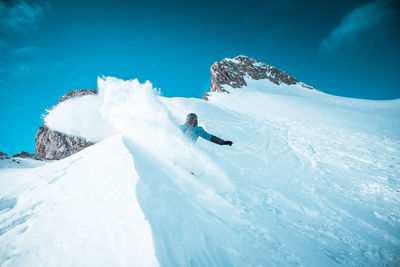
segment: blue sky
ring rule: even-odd
[[[12,1],[0,1],[0,110],[2,117],[0,143],[0,150],[8,154],[15,154],[23,150],[33,153],[36,133],[42,122],[41,115],[71,89],[96,88],[97,77],[103,75],[128,79],[137,78],[141,81],[149,80],[166,96],[201,97],[204,92],[209,91],[210,81],[210,67],[213,63],[226,57],[245,55],[282,69],[298,79],[327,93],[350,97],[372,99],[389,99],[400,98],[400,90],[397,80],[400,65],[399,4],[395,1],[313,1],[264,1],[258,0],[236,1],[100,1]]]

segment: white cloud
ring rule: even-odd
[[[22,31],[28,26],[33,25],[37,22],[38,18],[42,16],[44,11],[40,5],[36,4],[30,4],[26,2],[22,1],[13,2],[9,3],[2,1],[0,3],[0,26],[3,30],[14,31]]]
[[[381,2],[373,2],[362,6],[355,9],[346,15],[341,21],[339,25],[334,28],[329,37],[321,41],[320,46],[320,52],[324,53],[328,53],[345,44],[350,44],[354,42],[358,39],[359,35],[368,31],[381,24],[385,19],[394,15],[395,11],[391,9],[385,3]]]

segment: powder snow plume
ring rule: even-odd
[[[49,111],[45,118],[45,122],[51,129],[68,134],[85,138],[90,141],[97,142],[118,133],[125,133],[129,132],[138,135],[147,136],[153,132],[155,127],[162,128],[170,123],[171,120],[166,109],[162,103],[158,100],[159,94],[149,81],[141,84],[137,79],[127,80],[123,80],[112,77],[98,77],[98,87],[99,93],[96,95],[88,95],[70,99],[59,104]]]
[[[194,169],[200,163],[205,168],[212,170],[216,173],[220,173],[221,181],[217,186],[221,191],[231,190],[231,185],[227,180],[224,174],[220,172],[218,166],[211,159],[192,147],[187,145],[176,125],[183,123],[182,119],[178,120],[178,115],[172,115],[164,103],[157,89],[152,86],[151,82],[140,83],[138,79],[124,80],[113,77],[99,77],[97,82],[99,93],[95,95],[89,95],[70,99],[59,104],[50,110],[44,121],[51,129],[68,134],[85,138],[90,141],[98,142],[117,134],[122,134],[127,144],[135,143],[139,144],[147,151],[159,156],[178,162],[183,165],[190,166]],[[197,157],[196,161],[191,160],[191,157]]]

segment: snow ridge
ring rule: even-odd
[[[141,84],[137,79],[128,81],[107,77],[98,80],[99,95],[66,100],[48,114],[48,123],[62,131],[69,131],[100,142],[67,158],[22,169],[0,168],[0,261],[3,266],[236,266],[314,266],[395,265],[399,262],[400,196],[400,101],[373,101],[342,98],[306,89],[299,84],[277,85],[267,80],[246,80],[246,86],[229,94],[210,93],[209,100],[161,97],[149,82]],[[233,147],[219,146],[201,139],[193,146],[186,142],[176,126],[182,123],[189,112],[197,113],[201,125],[212,134],[233,141]],[[86,115],[76,122],[76,114],[87,109]]]

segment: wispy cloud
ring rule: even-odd
[[[335,27],[328,38],[322,40],[320,44],[320,53],[328,53],[333,51],[344,44],[351,44],[358,40],[358,38],[361,34],[373,29],[377,26],[382,24],[385,19],[394,15],[395,11],[389,7],[385,2],[373,2],[357,8],[353,10],[345,16],[344,16],[339,25]]]
[[[43,69],[42,66],[46,63],[46,59],[41,56],[41,51],[38,47],[34,46],[24,46],[17,48],[12,48],[4,42],[0,41],[0,79],[6,79],[10,78],[21,77],[30,73],[34,69]]]
[[[12,53],[15,56],[22,58],[38,56],[40,54],[40,50],[38,47],[34,46],[25,46],[13,50]]]
[[[43,7],[37,4],[31,4],[24,1],[10,1],[12,2],[4,1],[0,1],[0,26],[2,30],[13,31],[22,31],[28,26],[34,25],[37,21],[44,13]]]

